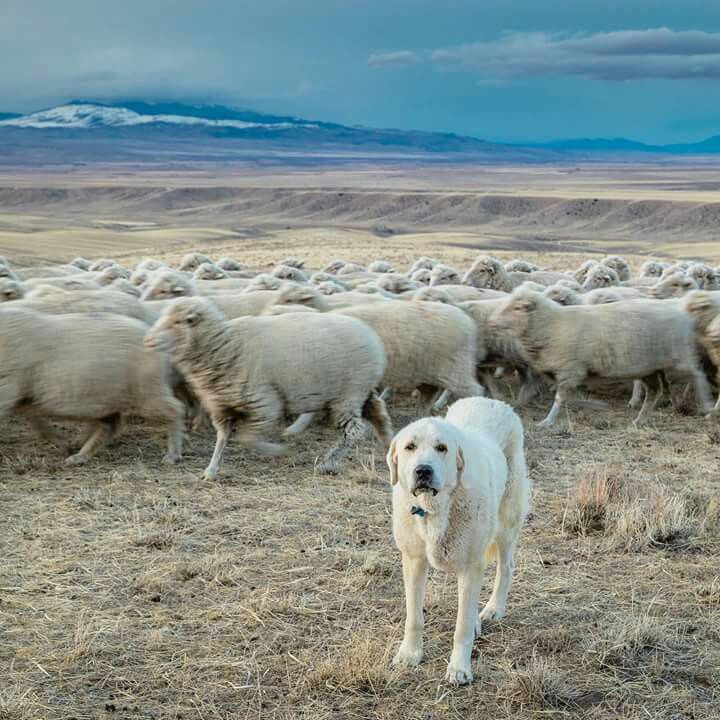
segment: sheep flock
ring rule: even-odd
[[[288,451],[284,439],[299,435],[313,422],[327,422],[337,437],[316,469],[321,473],[337,473],[350,448],[370,430],[386,446],[392,434],[390,408],[396,391],[412,392],[421,415],[439,411],[453,399],[486,394],[520,406],[548,390],[555,395],[543,426],[552,426],[569,402],[602,402],[588,397],[598,388],[621,395],[638,411],[633,423],[643,424],[664,393],[678,411],[712,416],[720,409],[718,394],[720,359],[720,270],[699,262],[646,262],[636,271],[619,255],[585,261],[576,269],[551,270],[520,259],[505,264],[491,256],[480,256],[465,271],[424,256],[403,270],[379,259],[364,265],[338,260],[311,271],[302,259],[287,257],[269,271],[258,272],[229,257],[213,259],[195,251],[185,256],[176,268],[149,257],[130,269],[111,259],[76,258],[67,264],[21,268],[0,257],[0,354],[3,368],[0,414],[24,416],[42,439],[67,450],[68,464],[85,464],[112,438],[125,418],[141,417],[166,434],[166,463],[180,463],[185,436],[211,423],[217,442],[204,475],[210,481],[219,475],[225,446],[233,433],[240,444],[272,456]],[[78,450],[61,435],[48,421],[74,422],[84,426]]]

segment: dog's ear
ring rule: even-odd
[[[458,444],[456,455],[457,479],[458,483],[461,484],[463,479],[463,475],[465,467],[465,458],[462,449]]]
[[[396,444],[396,439],[393,439],[390,445],[386,456],[386,460],[390,473],[390,482],[393,486],[397,483],[398,479],[397,451]]]

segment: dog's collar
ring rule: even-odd
[[[416,515],[421,518],[425,517],[427,513],[427,511],[423,508],[419,506],[413,505],[410,510],[410,514],[412,515]]]

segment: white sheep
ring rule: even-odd
[[[182,259],[178,267],[179,271],[193,272],[203,263],[213,263],[212,259],[205,255],[197,252],[193,252],[185,255]]]
[[[584,261],[573,274],[576,281],[580,284],[584,283],[587,276],[589,272],[600,264],[597,260],[589,259]]]
[[[692,383],[702,408],[709,408],[709,386],[699,367],[692,326],[688,318],[677,305],[664,301],[646,300],[598,305],[561,307],[539,293],[518,289],[492,315],[491,324],[509,330],[523,347],[530,362],[536,371],[553,375],[556,382],[555,402],[541,426],[550,426],[555,422],[568,395],[591,377],[614,379],[641,380],[648,390],[645,400],[635,423],[643,423],[662,393],[662,384],[659,380],[660,373],[667,372],[676,377],[685,377]]]
[[[544,296],[560,305],[566,306],[573,305],[579,305],[583,303],[583,298],[580,293],[565,285],[557,283],[547,288],[543,291]],[[521,287],[527,287],[524,283]]]
[[[308,276],[299,268],[288,265],[279,265],[273,269],[272,274],[273,276],[282,280],[288,280],[301,283],[308,283]]]
[[[247,285],[244,291],[246,292],[265,291],[277,290],[285,283],[282,279],[266,273],[261,273],[254,277]]]
[[[336,259],[327,264],[322,270],[322,272],[333,275],[337,275],[338,271],[347,264],[347,261]]]
[[[539,271],[543,268],[524,260],[516,259],[505,264],[504,267],[507,272],[520,272],[529,273]]]
[[[79,256],[73,259],[69,264],[83,271],[88,271],[90,268],[91,262],[83,257]]]
[[[369,264],[367,268],[369,272],[374,273],[395,273],[396,271],[392,265],[386,261],[380,260],[376,260]]]
[[[498,259],[490,256],[481,256],[476,259],[461,281],[467,285],[479,288],[487,288],[506,292],[510,292],[526,281],[533,281],[548,287],[562,278],[569,277],[564,273],[545,271],[539,271],[530,273],[518,272],[509,273]]]
[[[365,267],[356,263],[345,263],[336,273],[341,276],[346,275],[358,273],[363,273],[367,272]]]
[[[408,276],[412,276],[412,274],[419,270],[432,270],[433,268],[438,262],[436,259],[424,256],[420,256],[413,264],[408,272]]]
[[[193,271],[193,278],[200,280],[216,280],[225,279],[229,277],[226,271],[213,263],[202,263]]]
[[[641,290],[633,287],[616,286],[607,288],[598,288],[585,293],[582,297],[583,304],[588,305],[592,305],[605,304],[630,300],[640,299],[649,296]]]
[[[692,291],[700,289],[697,283],[692,277],[681,272],[676,272],[658,279],[657,283],[651,287],[649,291],[651,296],[657,299],[664,299],[676,297],[681,297]]]
[[[373,281],[376,286],[386,292],[396,295],[406,292],[417,290],[419,286],[403,275],[395,273],[388,273],[380,276]]]
[[[374,390],[383,375],[385,363],[383,346],[376,334],[363,323],[348,317],[324,314],[292,314],[275,317],[248,318],[226,321],[210,300],[203,298],[184,298],[174,302],[147,334],[146,342],[149,347],[167,350],[206,410],[216,430],[217,440],[213,456],[204,474],[205,479],[215,479],[219,471],[224,449],[235,425],[241,423],[240,436],[242,444],[270,454],[281,452],[283,447],[261,440],[273,430],[286,414],[299,415],[327,409],[336,428],[344,434],[341,441],[328,452],[318,469],[325,473],[336,473],[341,460],[354,442],[364,434],[363,420],[368,421],[385,445],[392,433],[384,403]]]
[[[431,270],[426,268],[421,268],[409,274],[410,280],[419,284],[429,286],[432,279]]]
[[[301,270],[305,267],[305,261],[300,259],[296,257],[286,257],[277,264],[280,266],[286,266]]]
[[[8,302],[22,299],[28,291],[25,285],[18,281],[5,277],[0,277],[0,302]]]
[[[106,269],[114,266],[118,265],[117,261],[107,258],[101,258],[91,263],[90,267],[87,269],[91,272],[101,272]]]
[[[670,263],[653,260],[647,260],[640,266],[639,277],[659,278],[662,274],[670,265]]]
[[[687,276],[695,281],[699,289],[711,291],[720,290],[720,278],[713,268],[703,263],[693,263],[688,267],[686,272]]]
[[[602,265],[610,268],[615,271],[620,281],[629,281],[632,275],[630,265],[623,257],[615,255],[610,255],[605,257],[600,261]]]
[[[167,355],[144,348],[143,340],[149,326],[136,320],[118,315],[84,314],[47,315],[22,306],[24,300],[10,305],[0,313],[0,365],[3,369],[3,381],[0,385],[0,418],[15,412],[26,416],[44,437],[57,443],[57,439],[46,423],[46,419],[92,423],[91,433],[78,452],[68,457],[66,463],[83,465],[114,434],[123,416],[139,416],[159,423],[168,428],[168,450],[163,461],[175,464],[181,457],[184,407],[173,395],[171,384],[172,369]]]
[[[436,264],[430,272],[430,286],[456,284],[460,284],[462,280],[460,273],[455,269],[447,265],[441,264]]]
[[[135,265],[132,271],[139,272],[150,272],[162,269],[164,268],[169,269],[166,263],[153,258],[144,258]]]
[[[582,288],[584,292],[600,288],[605,288],[620,285],[620,279],[617,274],[613,269],[602,264],[597,264],[588,271],[582,284]]]
[[[314,285],[320,293],[324,295],[331,295],[346,292],[345,288],[338,284],[334,282],[330,281],[324,281]]]
[[[315,273],[311,275],[310,280],[311,283],[317,285],[324,282],[332,282],[344,289],[348,289],[348,286],[339,278],[335,275],[330,273],[320,271]]]
[[[223,270],[227,271],[241,271],[246,269],[241,263],[233,259],[226,257],[222,257],[217,261],[216,265]]]
[[[448,390],[457,398],[485,394],[475,377],[476,359],[476,332],[474,324],[461,309],[445,304],[413,301],[386,300],[387,301],[344,308],[333,312],[353,317],[366,323],[378,334],[385,348],[387,363],[382,385],[396,389],[419,389],[426,410],[438,396],[438,390]]]

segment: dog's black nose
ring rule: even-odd
[[[415,477],[418,485],[422,484],[426,484],[431,482],[433,474],[433,468],[429,465],[422,464],[416,466],[414,470]]]

